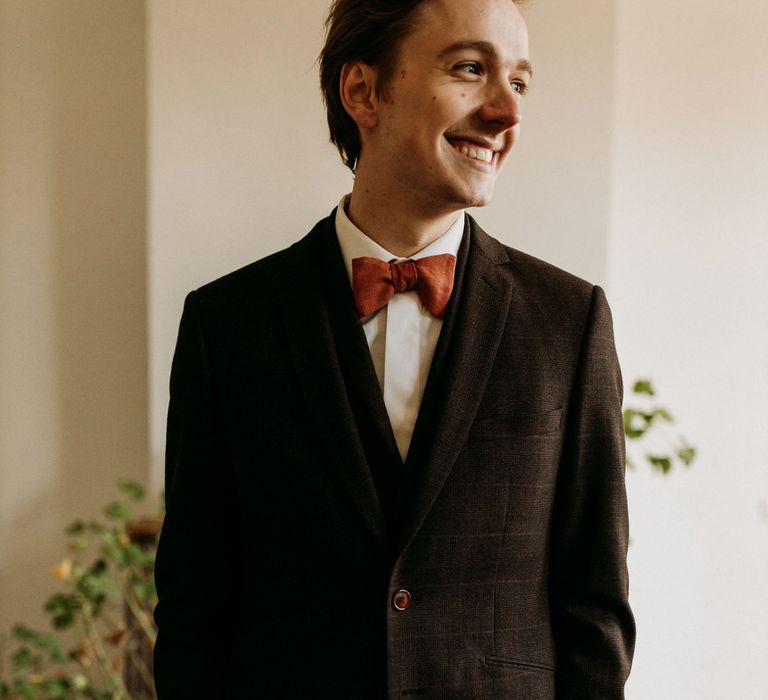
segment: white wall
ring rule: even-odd
[[[351,189],[352,177],[328,142],[326,122],[319,91],[316,58],[323,44],[322,26],[329,2],[317,0],[206,0],[191,4],[165,0],[149,2],[149,127],[150,199],[149,218],[151,445],[154,481],[160,488],[168,374],[183,298],[190,289],[287,245],[302,236]],[[523,135],[497,187],[493,205],[474,213],[489,232],[510,244],[543,257],[594,281],[605,282],[609,208],[610,131],[613,67],[613,2],[593,0],[576,4],[563,0],[552,0],[527,7],[535,75],[532,93],[526,99]],[[592,76],[590,100],[583,100],[584,75]]]
[[[50,568],[67,554],[62,528],[77,517],[94,517],[114,495],[118,477],[145,479],[147,470],[146,380],[145,149],[144,5],[133,0],[35,0],[3,0],[0,4],[0,640],[15,622],[42,623],[42,600],[56,585],[50,575]]]
[[[525,97],[521,138],[507,162],[493,201],[487,208],[472,212],[489,231],[504,242],[555,264],[595,283],[605,285],[607,281],[607,243],[610,214],[611,134],[614,81],[615,2],[611,0],[528,0],[521,5],[529,30],[534,71],[530,94]]]
[[[645,1],[623,0],[619,3],[614,177],[610,277],[619,348],[626,378],[648,373],[679,420],[678,427],[699,447],[700,457],[691,469],[666,478],[653,476],[648,469],[628,475],[633,544],[630,551],[631,591],[639,626],[637,656],[626,696],[631,700],[729,699],[756,700],[768,697],[768,457],[768,312],[768,49],[765,44],[768,4],[746,0],[724,3],[713,0]]]

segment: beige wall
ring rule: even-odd
[[[184,295],[192,288],[293,242],[329,211],[352,186],[352,178],[329,143],[318,85],[316,58],[322,45],[322,25],[329,3],[322,0],[259,0],[201,0],[190,7],[171,0],[155,0],[149,4],[149,77],[150,207],[149,211],[151,448],[155,484],[161,483],[168,372]],[[611,0],[590,0],[575,4],[566,0],[551,0],[527,6],[535,71],[534,88],[526,99],[522,138],[507,165],[490,208],[473,212],[488,231],[510,244],[543,257],[595,281],[605,282],[609,197],[614,12]],[[584,99],[589,75],[589,100]]]
[[[663,478],[644,470],[629,475],[633,546],[630,551],[631,593],[639,624],[637,658],[626,696],[631,700],[723,699],[758,700],[768,697],[768,457],[768,312],[768,44],[768,4],[751,0],[681,0],[671,3],[666,0],[624,0],[619,4],[613,209],[610,272],[620,357],[627,377],[650,374],[679,420],[679,428],[699,447],[700,457],[691,469]]]
[[[531,91],[525,98],[521,138],[507,162],[493,201],[487,208],[473,213],[492,234],[508,244],[549,261],[595,283],[607,283],[607,243],[611,205],[610,192],[615,48],[616,3],[612,0],[529,0],[521,5],[529,30],[534,74]]]
[[[112,494],[119,475],[146,480],[146,445],[145,98],[144,3],[133,0],[4,0],[0,5],[0,636],[16,621],[41,621],[40,603],[55,584],[49,577],[50,566],[66,555],[61,530],[74,517],[95,515]]]

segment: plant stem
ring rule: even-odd
[[[154,687],[154,682],[144,661],[135,649],[127,649],[128,653],[135,666],[138,670],[146,687],[150,689]]]
[[[96,628],[94,619],[87,604],[81,607],[82,614],[85,625],[85,629],[86,635],[92,646],[97,660],[108,681],[125,700],[129,700],[130,696],[125,686],[122,678],[120,674],[115,672],[106,650]]]
[[[157,634],[151,621],[148,615],[141,605],[134,593],[126,576],[121,571],[119,574],[123,596],[131,612],[141,627],[141,628],[153,647],[155,643]]]

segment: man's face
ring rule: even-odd
[[[407,192],[421,206],[438,213],[487,204],[491,199],[496,178],[519,133],[520,103],[531,76],[526,26],[513,0],[427,0],[414,12],[415,27],[402,42],[399,53],[399,64],[389,84],[382,86],[377,126],[363,137],[362,161],[370,154],[381,178],[389,180],[393,190]]]

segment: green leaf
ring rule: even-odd
[[[12,687],[12,691],[18,696],[27,700],[37,700],[40,696],[39,692],[31,683],[24,679],[17,679],[14,680]]]
[[[139,599],[144,602],[150,602],[156,594],[155,587],[152,581],[139,581],[133,585],[134,591]]]
[[[39,656],[35,654],[26,646],[21,646],[11,657],[12,667],[16,673],[24,671],[27,669],[38,666],[40,660]]]
[[[678,450],[677,453],[678,458],[688,467],[694,460],[696,456],[696,448],[686,445]]]
[[[88,538],[83,536],[77,536],[71,538],[68,543],[69,548],[73,551],[82,551],[88,548],[89,544],[90,544]]]
[[[52,617],[52,624],[57,629],[65,629],[71,627],[75,620],[76,613],[81,607],[81,603],[77,595],[71,594],[58,593],[49,598],[45,603],[44,608]]]
[[[33,629],[21,624],[17,624],[12,631],[12,636],[16,639],[23,642],[28,642],[36,638],[40,634]]]
[[[137,566],[150,572],[154,570],[155,558],[155,552],[151,549],[146,551],[138,547],[141,553],[141,559],[136,562]]]
[[[125,522],[131,519],[132,515],[130,510],[126,504],[120,501],[116,501],[108,505],[103,512],[110,520],[121,522]]]
[[[109,530],[105,530],[102,534],[102,539],[107,545],[112,546],[119,546],[119,535],[118,537],[119,530],[116,528],[114,528]]]
[[[113,532],[111,537],[104,539],[109,541],[105,551],[108,557],[121,569],[131,566],[141,566],[145,564],[146,560],[146,556],[139,546],[130,542],[130,541],[125,533],[115,534]]]
[[[656,468],[660,470],[663,474],[667,474],[671,470],[672,464],[671,458],[667,456],[657,456],[648,454],[646,456],[651,465]]]
[[[66,678],[52,678],[44,681],[42,685],[44,691],[49,694],[50,697],[57,700],[67,698],[70,696],[71,686],[69,682]]]
[[[111,594],[114,592],[115,586],[108,574],[107,565],[103,559],[99,559],[91,565],[91,567],[83,573],[76,583],[76,589],[91,605],[94,615],[98,615]]]
[[[645,379],[640,379],[635,382],[633,388],[633,392],[636,394],[643,394],[651,396],[655,396],[655,391],[652,385],[651,380]]]
[[[146,556],[142,550],[141,547],[132,543],[125,548],[126,557],[128,565],[137,566],[143,566],[146,562]]]
[[[65,654],[63,653],[59,639],[52,634],[39,632],[23,625],[16,625],[13,630],[13,636],[17,639],[28,644],[34,648],[47,652],[52,663],[62,663],[67,660]]]
[[[85,523],[81,520],[77,520],[69,525],[65,530],[65,534],[72,536],[79,535],[83,534],[86,529]]]
[[[95,521],[91,521],[88,525],[88,530],[95,534],[100,535],[105,531],[105,527],[101,524]]]
[[[646,432],[647,426],[647,422],[644,417],[643,413],[635,409],[627,408],[623,410],[624,428],[625,435],[629,439],[638,439]]]
[[[108,567],[106,561],[103,559],[97,559],[91,566],[88,570],[89,575],[93,576],[97,576],[102,577],[107,571]]]
[[[654,410],[652,414],[653,418],[660,418],[665,421],[671,423],[675,421],[672,416],[666,408],[659,407]]]
[[[122,491],[128,493],[132,500],[136,501],[143,500],[145,493],[144,488],[137,482],[130,480],[120,480],[117,487]]]
[[[106,691],[90,688],[86,690],[85,695],[93,700],[116,700],[111,691]]]

